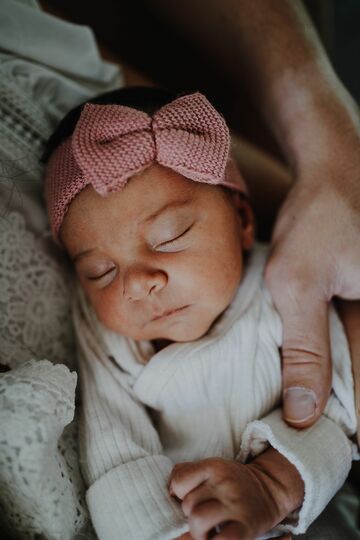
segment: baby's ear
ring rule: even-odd
[[[247,196],[238,192],[233,195],[235,203],[237,209],[241,220],[241,236],[242,248],[245,250],[250,250],[253,246],[255,238],[255,219],[253,211],[249,200]]]

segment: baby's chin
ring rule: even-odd
[[[194,341],[199,339],[206,335],[220,315],[206,322],[202,321],[196,325],[192,321],[188,323],[182,321],[168,326],[164,325],[164,328],[159,330],[158,332],[140,334],[132,338],[138,341],[145,340],[151,341],[162,340],[168,340],[172,342],[184,343]]]

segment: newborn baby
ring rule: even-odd
[[[249,251],[253,241],[253,221],[250,206],[246,200],[237,197],[238,205],[232,201],[233,195],[224,188],[189,180],[170,169],[155,164],[133,178],[124,190],[112,193],[108,198],[100,195],[89,185],[74,199],[65,218],[61,231],[61,239],[74,263],[80,283],[103,324],[113,331],[136,340],[155,340],[164,339],[177,342],[192,341],[203,336],[230,303],[237,289],[244,270],[243,251]]]
[[[79,285],[74,304],[74,318],[78,341],[82,404],[80,442],[83,475],[88,486],[87,503],[99,539],[150,539],[197,538],[251,538],[277,535],[281,531],[304,532],[343,483],[350,468],[353,448],[349,437],[357,430],[349,353],[343,329],[334,310],[330,315],[334,376],[333,390],[324,415],[314,427],[297,432],[282,421],[279,406],[281,391],[280,349],[282,337],[281,323],[262,280],[267,248],[254,243],[254,220],[243,180],[231,157],[229,131],[223,119],[201,93],[176,98],[156,89],[128,89],[101,96],[92,104],[76,109],[64,120],[48,145],[51,156],[46,173],[46,195],[54,240],[65,248],[74,264]]]

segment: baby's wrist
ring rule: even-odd
[[[274,510],[274,526],[280,522],[302,505],[304,497],[304,483],[299,472],[294,465],[275,449],[270,448],[246,466],[251,467],[253,473],[264,488],[264,492],[268,498]]]

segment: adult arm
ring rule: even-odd
[[[232,141],[233,152],[239,167],[248,184],[252,205],[255,210],[257,225],[260,229],[261,237],[266,239],[274,224],[277,213],[292,184],[290,172],[274,158],[255,147],[247,141],[237,136],[233,136]],[[360,332],[360,302],[342,300],[338,298],[336,302],[337,309],[344,327],[350,350],[354,383],[356,412],[358,424],[357,442],[360,447]]]
[[[329,396],[331,377],[328,326],[328,302],[334,294],[347,299],[360,298],[360,283],[356,276],[360,262],[360,130],[357,109],[354,102],[335,74],[300,0],[252,0],[207,1],[205,10],[203,0],[184,0],[180,3],[159,0],[155,6],[164,19],[185,29],[189,38],[211,54],[215,63],[222,66],[223,74],[234,89],[246,88],[277,138],[292,169],[295,183],[279,215],[273,237],[273,249],[267,270],[267,281],[284,324],[283,359],[284,415],[289,424],[299,427],[311,425],[321,414]]]

